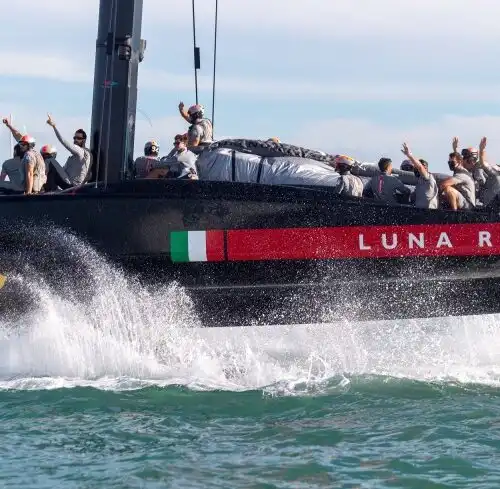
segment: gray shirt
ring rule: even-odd
[[[47,179],[46,172],[46,167],[45,162],[43,158],[39,152],[33,149],[29,149],[24,155],[22,159],[22,164],[26,173],[28,165],[33,167],[33,192],[38,192],[41,190]]]
[[[396,199],[397,194],[404,195],[408,195],[412,192],[395,176],[384,173],[379,173],[381,174],[372,177],[370,183],[370,187],[373,193],[375,200],[382,201],[391,204],[398,204],[397,197]]]
[[[7,160],[3,163],[1,172],[6,174],[9,179],[11,183],[11,187],[17,189],[21,191],[25,191],[25,171],[22,162],[21,158],[16,157]]]
[[[349,173],[340,176],[339,181],[335,189],[336,193],[340,195],[344,195],[358,197],[362,197],[364,186],[362,180],[358,177]]]
[[[70,184],[74,186],[84,184],[89,177],[92,160],[90,151],[86,148],[70,143],[63,138],[56,127],[54,129],[56,136],[60,142],[72,155],[68,158],[64,167],[64,169],[68,177]]]
[[[200,143],[207,143],[212,142],[213,138],[213,133],[212,124],[209,119],[200,119],[188,128],[188,136],[189,142],[199,138]]]
[[[421,175],[418,177],[417,182],[415,186],[415,207],[419,208],[438,209],[438,187],[435,179],[432,174],[428,173],[427,178]]]
[[[462,167],[458,167],[454,172],[453,178],[458,182],[454,186],[458,192],[460,192],[466,201],[473,207],[475,207],[476,197],[476,193],[475,184],[473,179],[469,171]]]
[[[168,168],[173,175],[177,176],[173,178],[185,176],[188,173],[196,175],[197,173],[196,163],[197,157],[194,153],[186,149],[185,150],[172,152],[167,156],[162,158],[159,162],[155,164],[154,168]]]
[[[159,158],[154,156],[139,156],[134,162],[134,178],[145,178],[154,167],[157,162],[159,162]]]
[[[496,165],[485,164],[484,172],[486,176],[486,180],[481,194],[481,201],[485,206],[490,204],[494,199],[500,192],[500,168]]]

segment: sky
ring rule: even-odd
[[[257,138],[279,137],[282,141],[334,153],[346,153],[362,161],[376,161],[384,155],[402,161],[401,144],[406,140],[415,154],[428,160],[433,170],[446,172],[452,137],[457,135],[464,146],[477,146],[482,135],[487,136],[489,161],[500,162],[500,31],[497,26],[500,10],[499,0],[454,1],[450,0],[237,0],[219,0],[219,19],[214,138],[238,137]],[[57,145],[62,162],[67,155],[45,122],[49,111],[63,134],[70,138],[74,130],[81,127],[90,132],[95,47],[99,0],[17,0],[15,10],[8,1],[0,1],[0,60],[0,115],[13,115],[15,125],[37,138],[38,148],[47,143]],[[187,125],[178,114],[178,102],[195,103],[192,49],[191,0],[144,0],[142,38],[147,40],[146,56],[140,67],[135,153],[141,155],[145,141],[152,138],[159,140],[162,154],[169,153],[175,133],[186,131]],[[201,49],[200,100],[211,117],[212,94],[214,0],[196,0],[197,44]],[[5,127],[0,135],[0,158],[10,156],[12,142]]]

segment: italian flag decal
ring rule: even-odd
[[[203,262],[224,261],[224,231],[220,230],[210,230],[208,231],[174,231],[170,233],[171,258],[173,262]]]
[[[488,223],[364,226],[352,226],[301,228],[277,228],[188,231],[174,231],[170,233],[171,256],[172,262],[232,262],[274,260],[316,260],[418,257],[469,256],[500,256],[500,223]]]

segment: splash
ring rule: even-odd
[[[86,277],[75,292],[67,279],[62,290],[55,290],[35,275],[17,277],[29,290],[37,305],[36,311],[13,322],[0,324],[0,389],[44,389],[80,386],[92,386],[103,389],[135,389],[150,385],[182,385],[194,389],[222,389],[234,391],[261,389],[272,395],[291,395],[316,394],[332,388],[347,389],[352,380],[362,375],[439,382],[481,383],[500,386],[500,315],[490,316],[378,322],[333,322],[329,324],[210,329],[201,327],[188,296],[182,288],[174,284],[152,290],[144,288],[139,282],[112,266],[92,249],[74,237],[55,231],[51,236],[77,268],[77,275]],[[80,301],[82,294],[91,300]]]

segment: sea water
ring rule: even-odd
[[[82,245],[73,243],[75,258],[94,264],[95,294],[91,304],[80,304],[71,294],[57,293],[42,283],[31,283],[40,303],[37,313],[0,326],[0,487],[11,488],[356,488],[500,488],[500,315],[364,323],[332,322],[325,324],[209,329],[201,328],[186,293],[174,283],[154,291],[146,290]]]

